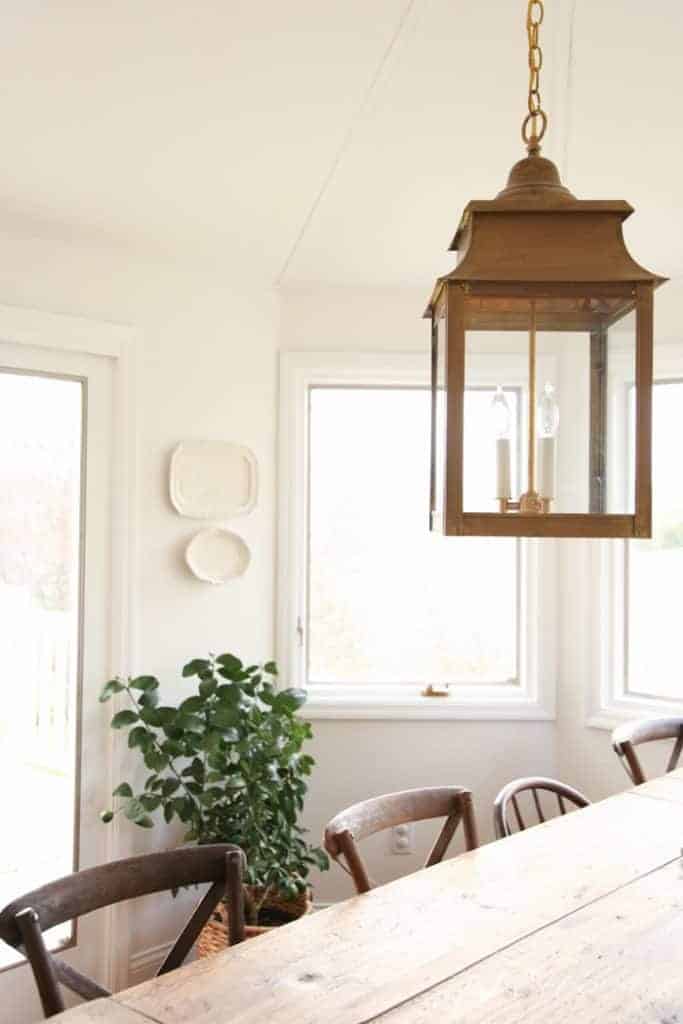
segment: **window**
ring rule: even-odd
[[[607,627],[601,636],[600,696],[598,713],[589,724],[610,726],[611,718],[646,713],[680,713],[683,693],[679,670],[680,656],[679,590],[683,561],[683,476],[677,469],[680,460],[679,441],[683,428],[683,359],[675,354],[674,346],[667,346],[657,357],[658,374],[653,388],[653,539],[624,542],[607,542],[602,548],[603,600],[600,618]],[[622,410],[623,438],[632,438],[633,412],[633,384],[626,378],[618,384],[623,397],[616,403]]]
[[[24,819],[24,827],[8,830],[0,855],[0,901],[2,905],[49,878],[72,871],[75,854],[75,716],[80,640],[80,549],[83,388],[82,381],[0,370],[0,605],[3,627],[0,637],[0,655],[11,712],[0,721],[0,757],[5,777],[14,776],[19,785],[8,788],[6,811],[16,823]],[[67,923],[50,933],[52,947],[65,944],[73,929]],[[20,959],[8,946],[0,951],[0,967]],[[40,815],[26,815],[26,807],[41,806]]]
[[[539,703],[535,676],[536,654],[526,635],[530,602],[535,601],[536,547],[511,538],[445,538],[429,531],[430,396],[425,358],[288,355],[283,358],[282,397],[283,536],[280,605],[280,640],[290,677],[309,690],[310,711],[386,713],[388,709],[421,708],[423,714],[483,709],[494,715],[506,708],[511,714],[546,715]],[[481,378],[466,394],[478,429],[466,437],[469,473],[466,486],[478,493],[495,471],[495,453],[487,416],[497,380]],[[515,423],[522,407],[520,383],[514,379],[505,387]],[[420,696],[427,684],[450,687],[448,702]]]

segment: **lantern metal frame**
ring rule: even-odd
[[[432,320],[432,420],[431,528],[449,535],[476,535],[546,537],[650,537],[652,528],[651,461],[653,345],[653,292],[665,279],[641,267],[627,252],[621,224],[634,210],[627,202],[578,200],[562,184],[555,164],[541,156],[537,145],[512,168],[507,186],[495,200],[469,202],[450,248],[459,258],[456,269],[436,282],[425,316]],[[519,503],[509,502],[506,512],[466,512],[463,505],[465,366],[465,340],[467,330],[528,331],[532,305],[535,311],[532,344],[535,349],[535,331],[586,331],[590,336],[590,487],[588,512],[552,512],[540,501],[534,511],[519,510]],[[635,490],[633,514],[605,513],[605,395],[607,330],[634,309],[636,322],[635,357],[636,412],[635,433]],[[437,449],[438,321],[445,318],[445,424],[444,467],[435,466]],[[436,508],[436,470],[443,472],[443,507]],[[536,441],[530,429],[530,451]]]

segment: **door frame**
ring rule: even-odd
[[[112,417],[117,429],[112,432],[111,582],[112,586],[109,646],[111,663],[108,667],[111,675],[130,673],[135,662],[136,640],[135,633],[137,490],[136,382],[136,353],[144,333],[135,326],[18,307],[0,305],[0,340],[13,345],[72,352],[103,357],[112,361],[114,374]],[[130,943],[127,909],[122,905],[110,909],[104,922],[105,955],[108,966],[108,987],[115,990],[128,983]],[[109,730],[106,773],[108,791],[121,775],[125,751],[119,735]],[[119,823],[118,816],[107,829],[106,847],[108,861],[126,855],[128,847]]]

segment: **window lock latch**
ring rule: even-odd
[[[449,690],[448,686],[436,686],[433,684],[428,684],[421,692],[421,696],[426,697],[449,697]]]

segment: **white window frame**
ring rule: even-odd
[[[114,368],[113,421],[117,425],[112,468],[113,474],[111,612],[109,641],[111,672],[126,675],[136,660],[136,543],[137,525],[136,354],[144,337],[142,330],[127,324],[99,321],[19,307],[1,305],[0,310],[0,337],[7,343],[104,357],[113,361]],[[107,910],[103,960],[108,966],[108,985],[114,989],[126,988],[128,980],[131,933],[127,905],[121,904]],[[110,733],[108,749],[102,751],[110,789],[123,774],[129,753],[120,735]],[[118,816],[109,828],[106,839],[107,860],[131,855],[131,837]]]
[[[627,655],[628,601],[627,578],[628,541],[602,541],[593,548],[590,575],[594,597],[591,603],[591,620],[593,624],[593,635],[591,640],[593,685],[588,695],[587,726],[599,729],[610,730],[622,722],[647,715],[682,715],[683,702],[647,695],[631,694],[627,692]],[[683,379],[683,343],[673,342],[658,343],[654,383]],[[625,371],[617,380],[617,386],[624,389],[633,382],[633,374]],[[627,403],[618,400],[618,406],[626,415]]]
[[[306,599],[308,507],[307,492],[308,440],[308,396],[311,388],[328,386],[429,387],[429,361],[423,353],[309,352],[282,352],[280,359],[279,497],[277,656],[286,684],[306,688],[302,639],[303,624],[307,621]],[[520,686],[500,685],[453,686],[449,697],[441,700],[419,695],[427,680],[416,681],[414,690],[403,685],[310,685],[306,713],[309,718],[550,720],[555,717],[556,645],[556,584],[554,542],[523,541],[521,547],[519,664]],[[502,377],[509,386],[525,386],[525,375],[509,356],[488,353],[477,358],[472,378],[475,383],[489,383]],[[428,495],[425,495],[425,529],[428,521]]]

